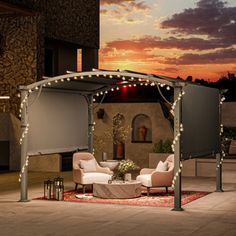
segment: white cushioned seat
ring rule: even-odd
[[[92,172],[86,172],[88,173],[84,173],[83,180],[82,179],[82,184],[92,184],[98,182],[108,182],[108,180],[110,180],[112,176],[109,174],[104,173]]]
[[[136,180],[141,182],[143,186],[150,187],[152,186],[151,177],[151,175],[149,174],[145,174],[137,176]]]

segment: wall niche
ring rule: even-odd
[[[150,117],[145,114],[139,114],[135,116],[132,121],[132,143],[152,143],[152,126]]]

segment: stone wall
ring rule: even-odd
[[[33,10],[41,15],[45,17],[45,37],[52,38],[76,44],[87,47],[95,48],[99,48],[99,0],[3,0],[6,2],[19,5]]]
[[[4,40],[3,52],[0,56],[0,95],[10,95],[10,100],[5,102],[5,104],[1,104],[1,111],[9,112],[10,110],[14,115],[18,116],[19,104],[19,98],[17,97],[19,85],[24,85],[32,83],[36,81],[37,75],[37,69],[40,67],[37,65],[38,53],[37,54],[38,46],[37,44],[38,40],[38,36],[37,32],[38,22],[39,21],[38,17],[23,16],[21,17],[13,17],[1,18],[0,25],[0,30],[3,36]]]
[[[108,159],[113,159],[113,142],[111,139],[107,141],[107,137],[104,137],[104,131],[111,130],[113,117],[118,113],[124,114],[125,121],[125,125],[132,126],[132,121],[135,116],[139,114],[143,114],[147,115],[151,119],[152,127],[152,143],[133,143],[131,139],[132,139],[131,130],[125,143],[125,159],[131,159],[141,167],[148,167],[148,155],[152,152],[154,144],[159,139],[173,139],[173,132],[171,127],[169,121],[165,119],[160,105],[159,103],[115,103],[111,104],[107,104],[102,104],[95,109],[94,118],[96,123],[94,132],[95,136],[99,138],[99,140],[104,140],[107,142],[101,145],[96,141],[94,146],[95,148],[95,155],[97,160],[101,162],[102,156],[102,151],[108,153]],[[96,113],[100,107],[101,108],[105,109],[105,115],[103,119],[97,119]]]
[[[98,48],[99,46],[99,0],[9,0],[4,0],[5,2],[18,5],[21,7],[32,10],[31,16],[16,15],[11,17],[7,16],[1,16],[0,21],[1,42],[0,55],[0,95],[10,95],[11,99],[4,101],[0,101],[0,111],[12,113],[18,117],[19,104],[18,91],[17,89],[18,85],[26,85],[34,82],[42,78],[44,67],[44,40],[46,37],[58,40],[62,42],[67,42],[75,44],[79,47]]]
[[[231,127],[236,127],[236,102],[224,102],[222,106],[222,122],[224,126]]]

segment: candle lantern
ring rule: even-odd
[[[63,178],[59,177],[54,179],[53,190],[53,195],[54,199],[58,200],[59,201],[65,200],[64,199],[64,183]]]
[[[44,182],[44,198],[47,199],[52,199],[53,197],[52,191],[53,181],[49,180],[45,181]]]

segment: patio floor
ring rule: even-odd
[[[9,173],[5,174],[0,174],[0,231],[1,236],[14,235],[31,236],[58,235],[62,236],[83,235],[102,235],[117,236],[132,235],[136,236],[141,235],[146,235],[170,236],[179,235],[183,236],[187,235],[196,236],[194,235],[204,236],[208,235],[215,236],[236,236],[236,184],[224,184],[223,188],[225,192],[221,193],[214,192],[215,188],[215,180],[212,178],[183,178],[183,190],[213,191],[212,193],[204,197],[185,205],[183,212],[176,212],[167,207],[141,207],[121,205],[112,205],[81,203],[63,202],[55,202],[35,200],[25,203],[16,202],[19,200],[19,184],[17,183],[18,173]],[[56,177],[60,174],[52,173],[29,173],[29,199],[43,195],[43,181],[49,177]],[[71,182],[72,176],[71,172],[63,172],[62,174],[65,178],[65,190],[69,190],[74,188],[73,182]]]

